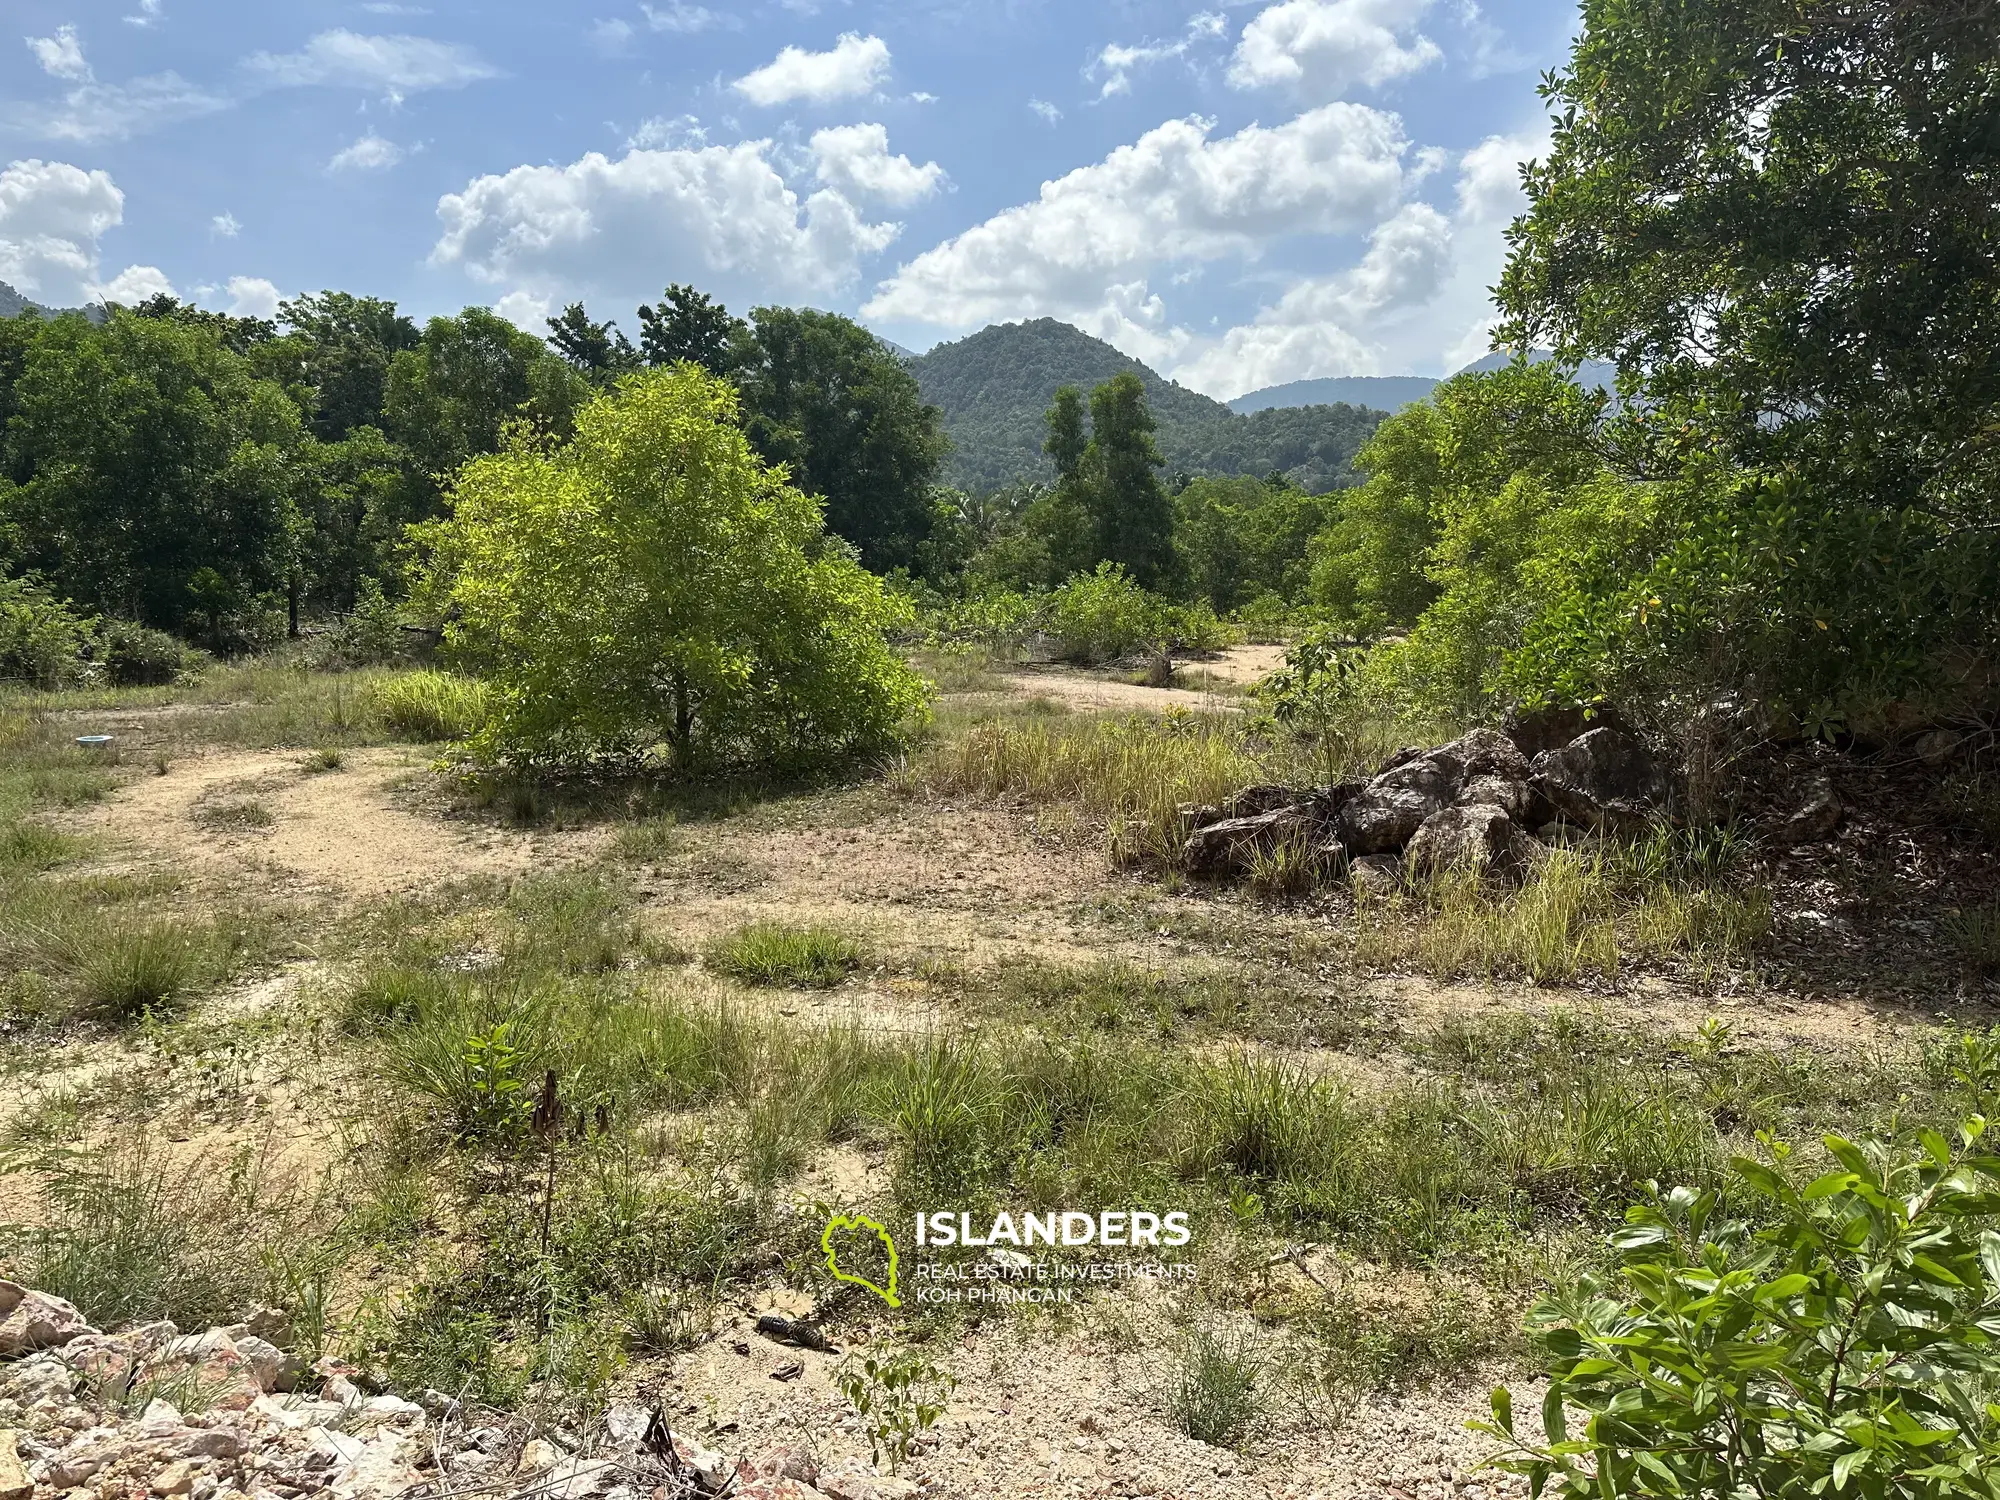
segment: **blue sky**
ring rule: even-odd
[[[1069,320],[1194,386],[1224,398],[1279,381],[1338,374],[1443,373],[1481,354],[1520,159],[1546,143],[1536,78],[1565,56],[1575,11],[1552,0],[1209,0],[921,0],[585,1],[584,5],[198,0],[9,0],[0,66],[0,278],[52,304],[169,290],[209,306],[268,314],[279,296],[331,287],[391,297],[419,316],[487,303],[530,327],[574,297],[635,332],[632,309],[671,281],[692,281],[740,310],[765,301],[828,306],[918,350],[997,321],[1047,315]]]

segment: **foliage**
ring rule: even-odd
[[[835,929],[820,926],[798,927],[765,921],[739,928],[712,947],[707,955],[710,966],[753,985],[827,988],[837,984],[861,964],[861,948],[852,939]]]
[[[1699,515],[1694,570],[1724,569],[1752,597],[1750,662],[1799,707],[1904,691],[1935,677],[1947,649],[1991,650],[2000,553],[1994,506],[2000,449],[1993,441],[2000,389],[2000,273],[1991,249],[2000,224],[1991,100],[2000,81],[2000,13],[1985,5],[1906,5],[1887,0],[1802,8],[1785,0],[1693,5],[1590,0],[1570,63],[1543,85],[1556,120],[1550,154],[1524,174],[1531,207],[1509,232],[1514,251],[1499,290],[1508,344],[1552,343],[1560,358],[1615,357],[1628,400],[1617,435],[1627,472],[1658,479],[1697,465],[1740,472]]]
[[[947,445],[936,409],[925,404],[915,380],[873,334],[846,317],[818,311],[765,307],[753,311],[751,332],[736,338],[729,372],[740,390],[743,424],[752,444],[767,463],[785,465],[791,483],[824,501],[825,526],[857,548],[862,564],[878,572],[917,566],[938,519],[932,492]]]
[[[582,303],[573,301],[560,316],[547,319],[550,343],[571,365],[595,384],[601,385],[638,366],[639,354],[613,322],[594,323],[590,320]]]
[[[919,1440],[945,1412],[945,1400],[956,1380],[912,1351],[905,1350],[892,1355],[851,1357],[836,1372],[836,1384],[859,1418],[870,1443],[872,1456],[878,1464],[886,1457],[892,1473],[899,1469]]]
[[[1361,661],[1366,653],[1337,636],[1330,627],[1316,627],[1287,649],[1283,665],[1258,686],[1257,692],[1281,727],[1316,746],[1328,782],[1338,780],[1337,769],[1351,763],[1358,735],[1364,724]]]
[[[1542,1409],[1543,1440],[1518,1437],[1505,1388],[1494,1391],[1492,1433],[1511,1445],[1500,1466],[1527,1475],[1536,1494],[1769,1496],[1841,1493],[1871,1498],[2000,1494],[2000,1410],[1986,1403],[2000,1367],[2000,1232],[1993,1229],[2000,1161],[1979,1152],[1986,1122],[1976,1116],[1961,1129],[1958,1149],[1932,1130],[1919,1132],[1919,1148],[1825,1137],[1833,1168],[1803,1183],[1787,1148],[1773,1142],[1774,1165],[1739,1158],[1735,1182],[1757,1204],[1755,1219],[1736,1220],[1716,1192],[1652,1189],[1616,1238],[1621,1288],[1590,1282],[1537,1304],[1528,1327],[1548,1357],[1551,1385]],[[1571,1435],[1570,1410],[1586,1414],[1582,1432]]]
[[[1188,591],[1226,614],[1260,599],[1303,600],[1310,590],[1312,541],[1340,514],[1343,497],[1309,495],[1277,479],[1196,477],[1175,498],[1174,544],[1178,555],[1178,572]]]
[[[1102,562],[1093,573],[1079,573],[1050,595],[1040,614],[1044,627],[1055,639],[1061,656],[1092,663],[1121,659],[1143,646],[1159,647],[1169,632],[1171,605],[1142,588],[1117,563]]]
[[[479,681],[443,671],[421,671],[400,674],[375,683],[370,690],[373,711],[392,732],[420,742],[462,740],[473,734],[487,720],[490,710],[489,693]]]
[[[32,580],[0,577],[0,679],[44,690],[53,690],[85,683],[94,675],[90,658],[94,644],[95,622],[79,615]]]
[[[737,759],[790,763],[814,761],[890,744],[924,707],[922,683],[887,647],[884,631],[907,620],[906,610],[824,533],[818,506],[757,460],[738,425],[735,390],[691,364],[629,376],[578,413],[576,439],[553,447],[521,433],[503,453],[475,461],[458,477],[450,517],[426,532],[434,552],[426,584],[431,599],[453,611],[446,647],[488,673],[489,717],[471,743],[478,755],[524,764],[578,765],[606,756],[647,756],[665,744],[679,769]]]
[[[1248,1333],[1214,1324],[1198,1323],[1186,1331],[1176,1352],[1168,1395],[1169,1412],[1176,1426],[1197,1441],[1223,1446],[1239,1438],[1260,1410],[1259,1381],[1263,1361]]]
[[[669,284],[659,305],[642,305],[637,312],[642,331],[641,344],[646,363],[658,367],[685,361],[697,363],[714,375],[727,375],[733,366],[736,343],[745,330],[741,321],[730,316],[726,309],[692,287],[682,284]]]

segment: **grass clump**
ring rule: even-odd
[[[183,919],[165,918],[117,924],[86,939],[74,936],[67,939],[77,997],[83,1010],[101,1020],[122,1021],[175,1008],[220,974],[221,965],[216,935]]]
[[[1263,1410],[1260,1379],[1265,1363],[1249,1331],[1198,1321],[1184,1333],[1174,1353],[1167,1396],[1168,1413],[1176,1428],[1199,1441],[1225,1447],[1244,1435]]]
[[[793,926],[769,921],[745,925],[711,946],[706,956],[709,966],[750,985],[772,987],[829,988],[840,983],[862,963],[863,951],[859,944],[836,929],[822,926]]]
[[[371,690],[373,712],[389,730],[418,742],[440,742],[464,739],[485,722],[488,715],[487,691],[479,681],[450,673],[428,670],[398,674],[375,683]]]

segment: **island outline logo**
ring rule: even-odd
[[[826,1255],[827,1268],[836,1280],[862,1287],[878,1296],[891,1308],[900,1308],[902,1303],[898,1293],[898,1253],[892,1236],[883,1224],[864,1214],[837,1214],[830,1219],[821,1237],[821,1245]],[[833,1243],[834,1233],[844,1230],[862,1230],[877,1236],[887,1252],[888,1272],[886,1289],[867,1277],[842,1270],[838,1262],[839,1253]]]

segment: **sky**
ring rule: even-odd
[[[1577,17],[1561,0],[767,0],[418,3],[367,0],[6,0],[0,47],[0,279],[50,306],[171,293],[218,310],[271,317],[282,297],[329,288],[388,297],[419,318],[487,304],[533,331],[573,299],[636,336],[634,309],[673,282],[693,283],[740,312],[769,302],[834,309],[919,352],[992,323],[1047,316],[1069,321],[1190,386],[1222,399],[1290,380],[1345,374],[1448,374],[1486,351],[1507,220],[1521,206],[1517,163],[1547,149],[1538,77],[1565,59]]]

